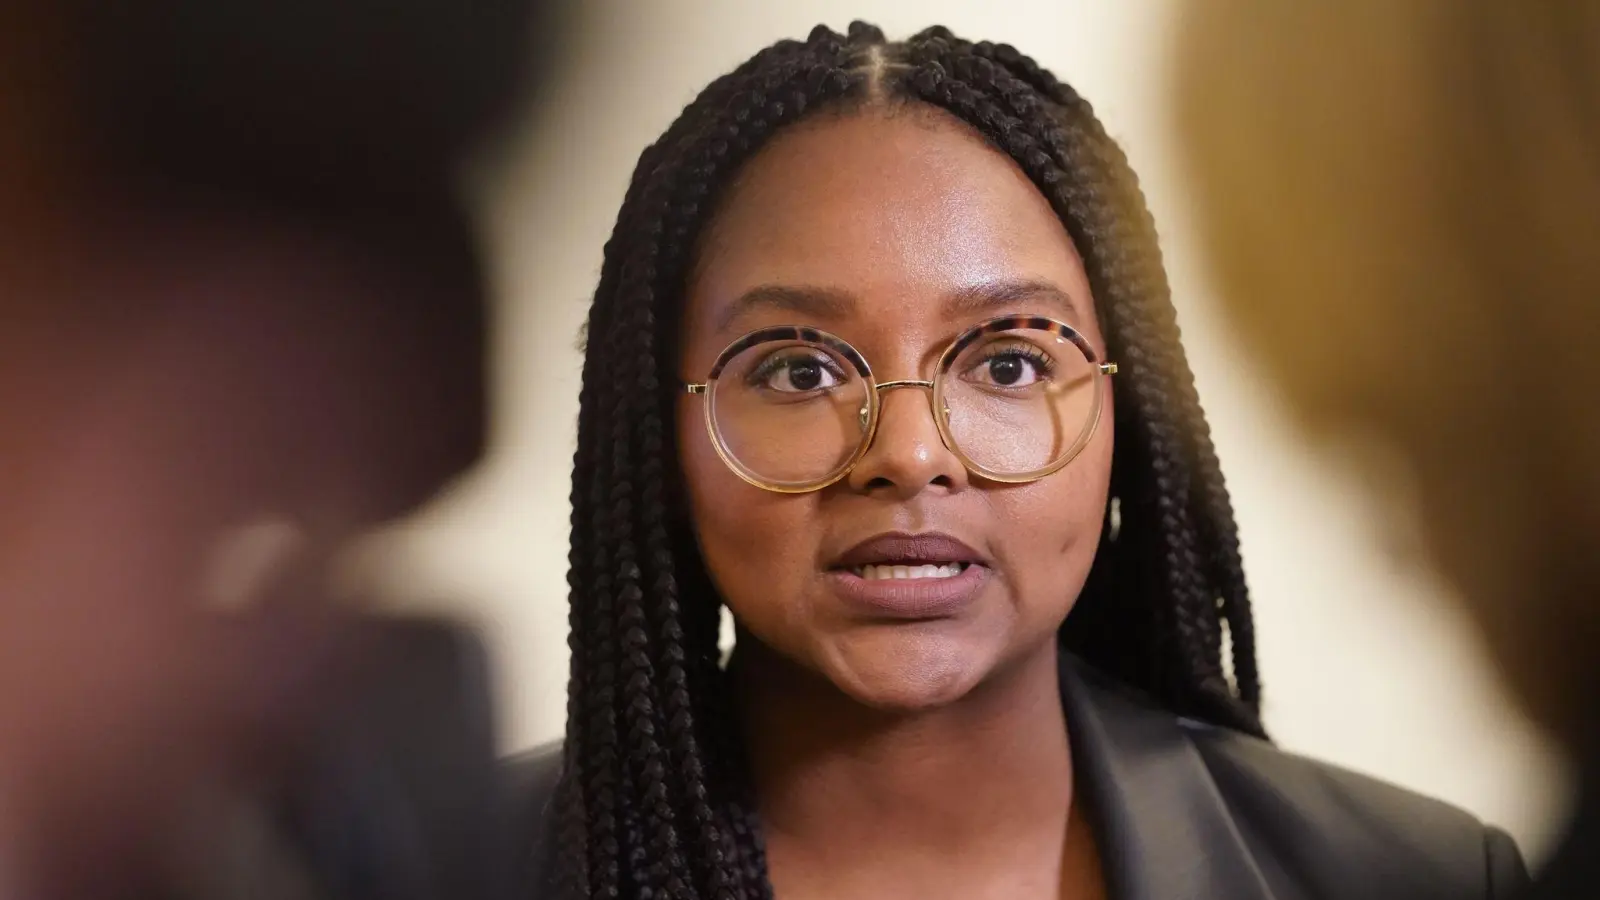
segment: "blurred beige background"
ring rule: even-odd
[[[1241,363],[1229,335],[1221,332],[1185,226],[1183,185],[1175,182],[1162,93],[1175,0],[1029,0],[1011,3],[898,0],[799,0],[782,5],[733,0],[587,0],[566,72],[527,140],[515,141],[504,167],[477,190],[498,299],[496,430],[490,459],[422,515],[378,539],[386,588],[405,601],[462,612],[486,627],[496,656],[508,750],[558,737],[564,723],[567,494],[580,366],[576,342],[607,236],[636,157],[704,84],[774,39],[803,36],[818,21],[842,30],[853,17],[874,21],[896,38],[937,22],[969,38],[1012,42],[1082,90],[1132,158],[1162,229],[1171,278],[1189,351],[1236,504],[1256,605],[1268,727],[1282,744],[1453,801],[1510,830],[1537,861],[1564,809],[1566,772],[1494,685],[1479,648],[1434,581],[1407,558],[1391,531],[1376,528],[1352,485],[1295,444],[1268,385]]]

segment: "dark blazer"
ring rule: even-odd
[[[1264,741],[1172,715],[1074,658],[1063,657],[1061,682],[1078,786],[1092,814],[1111,900],[1502,900],[1521,891],[1529,878],[1516,846],[1506,834],[1453,807],[1382,782],[1284,752]],[[549,834],[545,817],[561,761],[558,744],[532,751],[511,763],[520,832],[538,849],[533,881],[542,885],[548,878]]]

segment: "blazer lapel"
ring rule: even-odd
[[[1208,770],[1174,715],[1140,705],[1078,659],[1063,653],[1061,687],[1073,754],[1075,789],[1084,791],[1094,823],[1111,900],[1274,900]]]

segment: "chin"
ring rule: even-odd
[[[838,689],[865,707],[885,712],[914,713],[940,708],[960,701],[979,685],[993,668],[993,655],[967,641],[937,634],[893,633],[932,630],[936,625],[907,625],[887,626],[891,633],[854,637],[833,648],[822,670]]]

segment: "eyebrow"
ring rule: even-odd
[[[782,310],[811,319],[834,320],[843,319],[855,310],[858,301],[854,295],[842,290],[809,286],[761,285],[749,290],[730,303],[717,320],[717,332],[724,332],[735,322],[759,310],[766,309]]]
[[[941,313],[947,318],[970,318],[1020,311],[1020,306],[1044,304],[1071,323],[1082,325],[1086,312],[1073,296],[1050,282],[1038,279],[1002,279],[991,282],[964,287],[945,295]],[[717,320],[716,331],[726,332],[734,323],[762,309],[782,310],[812,320],[837,321],[848,317],[858,309],[859,301],[855,295],[841,289],[796,285],[761,285],[747,291],[727,306]]]
[[[1037,279],[1003,279],[992,282],[965,287],[946,296],[943,313],[949,318],[981,316],[1020,312],[1022,306],[1043,304],[1071,324],[1082,325],[1087,313],[1072,295],[1048,281]]]

